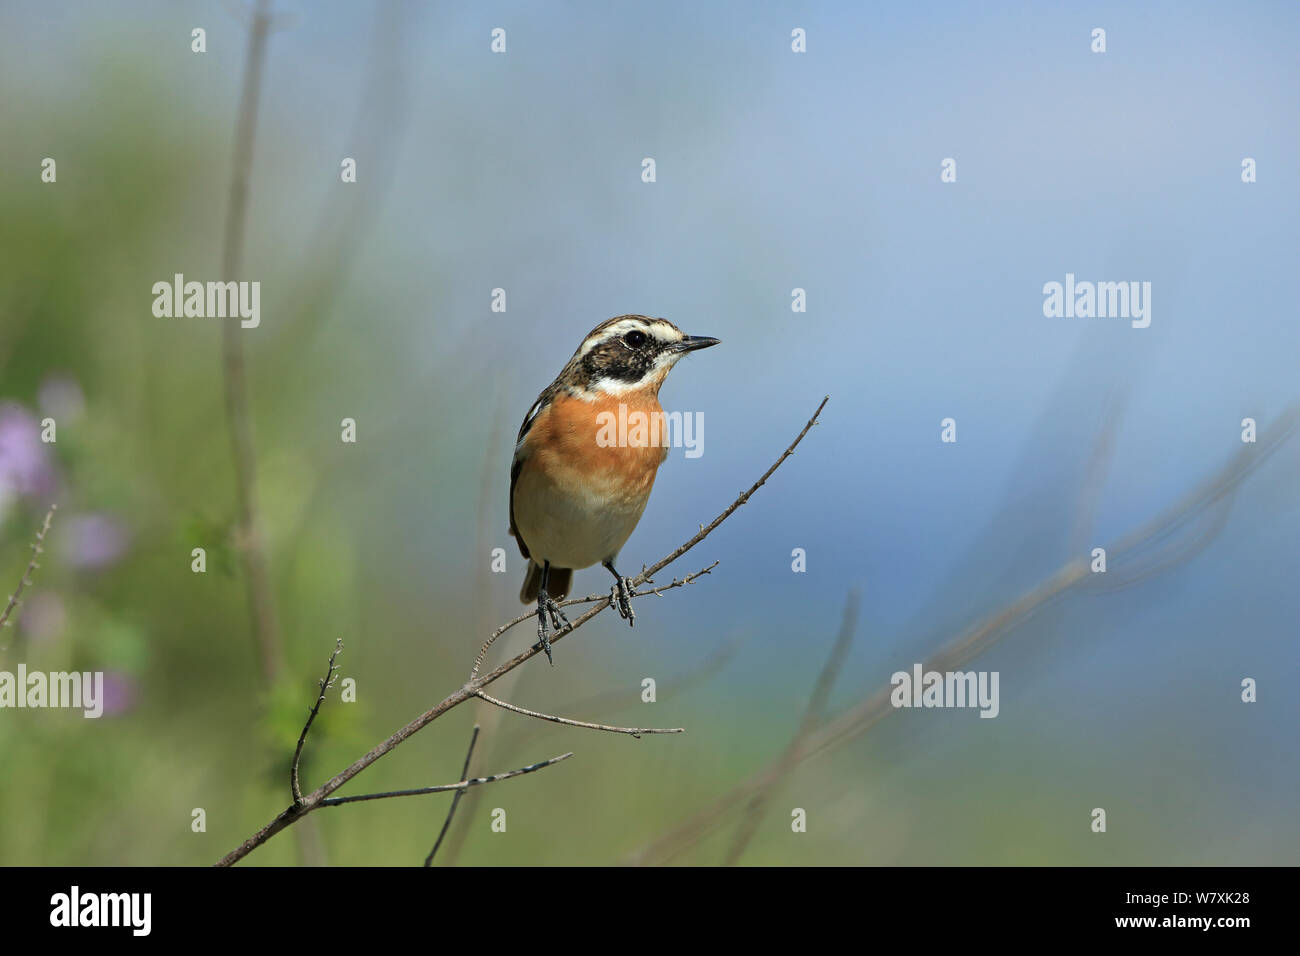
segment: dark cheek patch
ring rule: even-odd
[[[584,362],[591,380],[605,377],[628,383],[634,383],[642,379],[650,368],[658,348],[654,346],[633,350],[628,348],[621,342],[616,341],[605,344],[589,353]]]

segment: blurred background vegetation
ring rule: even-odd
[[[0,864],[210,864],[286,806],[289,756],[336,637],[358,702],[327,701],[306,752],[303,783],[313,787],[460,684],[486,632],[516,613],[521,564],[505,531],[508,466],[517,422],[590,326],[622,311],[662,314],[725,343],[674,371],[665,407],[705,411],[705,456],[671,455],[625,563],[651,563],[709,520],[774,459],[829,390],[825,421],[760,494],[674,573],[722,560],[711,577],[640,607],[634,632],[607,614],[493,691],[521,705],[593,720],[689,728],[686,735],[635,740],[551,726],[466,704],[372,767],[345,794],[454,781],[474,722],[484,727],[473,770],[489,774],[574,749],[570,762],[479,791],[439,859],[467,864],[602,863],[619,860],[778,756],[797,728],[851,587],[864,590],[862,623],[830,703],[850,707],[980,615],[997,610],[1066,561],[1104,403],[1117,382],[1129,388],[1094,531],[1105,542],[1161,510],[1239,451],[1237,421],[1254,413],[1265,428],[1294,397],[1296,334],[1286,276],[1295,256],[1296,184],[1263,184],[1243,199],[1233,169],[1247,152],[1295,156],[1295,84],[1267,17],[1244,17],[1227,37],[1205,16],[1104,11],[1112,31],[1146,56],[1089,63],[1085,24],[1063,11],[961,14],[945,40],[919,14],[821,10],[800,17],[813,43],[805,59],[789,53],[790,14],[779,7],[565,5],[277,4],[254,154],[244,275],[262,282],[262,326],[245,334],[261,500],[285,670],[269,683],[258,665],[235,536],[235,477],[222,398],[220,320],[154,318],[153,282],[218,277],[247,14],[238,3],[5,4],[0,25],[0,590],[17,584],[48,505],[60,504],[47,554],[12,628],[0,636],[0,669],[106,671],[107,713],[98,722],[61,710],[0,711]],[[1296,755],[1296,450],[1287,446],[1254,477],[1210,549],[1142,588],[1054,603],[973,665],[1002,672],[1002,715],[912,711],[793,773],[779,786],[744,863],[1295,863]],[[248,863],[412,864],[425,857],[449,796],[326,809],[304,837],[282,834]],[[1157,281],[1150,335],[1044,321],[1038,288],[1068,271]],[[1063,156],[1059,104],[1116,123]],[[976,186],[936,197],[938,164],[956,141]],[[1208,89],[1194,66],[1209,57],[1253,96]],[[729,839],[725,827],[672,861],[717,863]],[[958,447],[939,446],[937,422],[951,413],[962,423]],[[1260,704],[1238,702],[1241,676],[1261,679]],[[789,313],[792,287],[811,289],[808,315]],[[489,54],[489,30],[506,25],[510,52]],[[1111,814],[1106,838],[1088,832],[1093,806]],[[577,575],[578,594],[605,588],[604,572]],[[358,183],[339,183],[341,157],[358,158]],[[790,834],[790,807],[808,810],[808,833]],[[1143,131],[1121,163],[1115,145],[1126,129]],[[488,573],[493,547],[507,549],[508,574]],[[644,155],[660,162],[654,187],[639,182]],[[508,289],[509,312],[489,312],[492,288]],[[508,810],[507,834],[489,832],[491,808]],[[358,444],[339,442],[342,418],[357,419]],[[192,27],[207,28],[208,53],[190,52]],[[645,676],[659,680],[659,703],[640,702]],[[532,630],[521,626],[497,650],[518,651]],[[808,551],[808,573],[791,574],[792,548]],[[191,573],[192,548],[207,549],[208,573]],[[39,420],[56,419],[57,443],[40,442]],[[57,159],[57,184],[39,181],[45,156]]]

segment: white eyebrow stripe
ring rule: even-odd
[[[598,334],[588,337],[580,349],[580,353],[584,353],[594,346],[611,339],[619,337],[633,330],[648,331],[647,324],[640,320],[631,319],[618,322],[601,330]]]
[[[683,333],[667,320],[655,319],[626,319],[604,328],[600,333],[588,337],[576,353],[580,358],[600,344],[620,337],[631,331],[636,330],[646,332],[664,344],[680,341],[684,337]]]

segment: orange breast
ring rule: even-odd
[[[590,402],[561,393],[535,421],[526,438],[531,463],[559,486],[581,481],[587,489],[618,499],[643,499],[650,493],[657,469],[666,456],[668,436],[662,418],[662,409],[655,395],[643,392],[607,397]]]

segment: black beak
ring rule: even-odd
[[[676,351],[683,352],[687,352],[707,348],[721,343],[719,339],[705,336],[687,336],[673,346]]]

